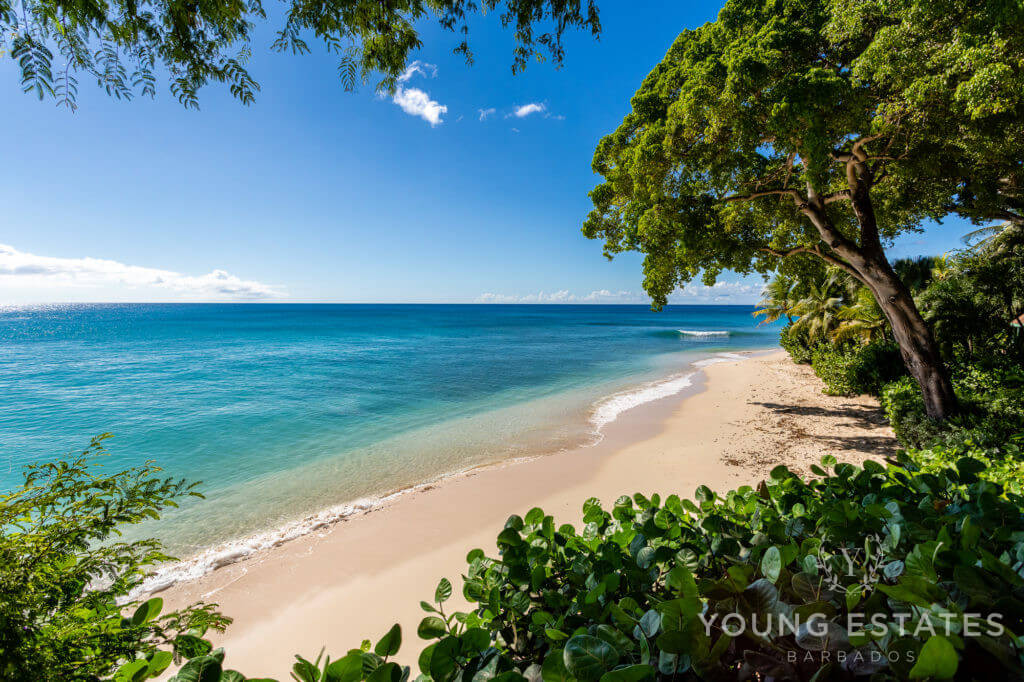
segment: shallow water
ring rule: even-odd
[[[0,490],[18,485],[22,465],[82,449],[93,435],[110,430],[108,469],[156,460],[169,474],[203,481],[204,502],[191,502],[145,530],[158,534],[180,556],[333,508],[337,511],[444,474],[518,457],[555,451],[597,439],[602,427],[635,405],[679,392],[687,383],[692,363],[715,354],[775,346],[777,329],[756,325],[749,306],[675,306],[656,314],[643,306],[365,305],[146,305],[21,306],[0,309]]]

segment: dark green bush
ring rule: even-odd
[[[474,605],[470,612],[444,612],[453,585],[442,579],[417,633],[431,643],[417,659],[422,678],[438,682],[472,681],[617,682],[761,679],[791,680],[1024,679],[1020,633],[1024,627],[1024,527],[1019,498],[978,477],[979,465],[971,458],[929,473],[868,462],[861,469],[826,457],[816,479],[804,481],[781,466],[756,489],[745,487],[719,498],[704,486],[697,490],[696,503],[676,497],[622,497],[607,511],[594,499],[585,502],[582,533],[533,508],[525,517],[512,516],[497,538],[498,557],[471,550],[461,592]],[[294,676],[303,682],[403,682],[413,673],[390,659],[400,648],[401,632],[396,626],[371,651],[369,642],[332,662],[298,660]],[[195,680],[201,668],[220,671],[217,655],[193,660],[182,682]]]
[[[903,456],[908,464],[922,471],[933,472],[953,466],[965,458],[975,461],[981,478],[998,483],[1008,492],[1017,495],[1024,495],[1024,434],[1018,434],[1008,439],[1002,446],[984,448],[968,443],[953,445],[937,445],[928,449],[907,451]]]
[[[960,402],[961,414],[941,422],[933,421],[926,416],[922,399],[918,388],[908,377],[887,385],[882,392],[881,403],[898,439],[907,448],[923,449],[934,445],[997,448],[1003,446],[1013,434],[1024,432],[1024,378],[1019,371],[1011,367],[985,368],[975,365],[954,367],[953,384]]]
[[[826,385],[825,392],[830,395],[852,395],[867,394],[878,395],[885,385],[905,373],[905,368],[897,345],[889,341],[877,341],[867,344],[856,344],[839,347],[827,344],[819,346],[812,351],[812,366],[816,374]]]
[[[806,335],[792,330],[792,324],[787,324],[780,332],[780,345],[788,352],[794,363],[801,364],[810,364],[812,356],[813,348],[809,342]]]

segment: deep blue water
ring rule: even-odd
[[[17,484],[23,464],[81,450],[96,433],[113,432],[107,468],[155,460],[171,474],[201,480],[210,499],[186,522],[168,525],[171,543],[184,551],[247,533],[327,505],[377,494],[447,472],[524,453],[556,449],[580,442],[593,432],[592,409],[605,396],[684,370],[690,361],[718,352],[770,347],[776,344],[776,329],[757,326],[748,306],[676,306],[654,314],[646,306],[402,305],[321,305],[111,304],[0,308],[0,490]],[[692,336],[677,330],[730,332],[726,335]]]

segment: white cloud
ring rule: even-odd
[[[710,286],[693,282],[689,283],[669,296],[669,303],[753,303],[760,295],[763,288],[763,283],[753,283],[733,282],[722,280]]]
[[[432,126],[436,126],[443,122],[441,116],[447,113],[448,107],[432,99],[428,93],[418,88],[407,88],[402,85],[398,85],[392,98],[394,103],[398,105],[405,113],[422,118]],[[397,79],[399,83],[406,83],[418,74],[428,78],[433,78],[437,76],[437,66],[432,64],[416,60],[407,66],[405,70]]]
[[[407,113],[422,118],[434,126],[443,122],[442,115],[447,113],[448,107],[434,100],[424,91],[416,88],[397,88],[392,100]]]
[[[609,303],[650,304],[650,299],[646,294],[623,290],[613,291],[605,289],[592,291],[585,294],[577,294],[565,289],[552,292],[541,292],[522,295],[493,293],[483,293],[474,300],[478,303]],[[682,304],[740,304],[753,303],[759,296],[764,284],[751,284],[740,282],[719,281],[713,286],[691,283],[671,294],[668,298],[669,303]]]
[[[125,264],[112,260],[87,257],[69,258],[42,256],[19,251],[11,246],[0,244],[0,284],[10,285],[14,288],[93,287],[140,288],[174,293],[178,298],[193,300],[256,300],[282,297],[286,295],[280,287],[252,280],[245,280],[222,270],[214,270],[206,274],[195,276],[167,270]]]
[[[492,107],[477,110],[479,113],[479,121],[485,121],[489,117],[496,113],[496,109]]]
[[[511,115],[512,115],[518,118],[523,118],[536,113],[543,113],[546,109],[546,104],[533,102],[521,105],[515,107]]]
[[[399,76],[397,80],[404,83],[408,81],[418,73],[426,77],[432,78],[437,76],[437,69],[436,65],[416,60],[409,64],[403,73]]]
[[[608,290],[600,290],[581,295],[573,294],[568,290],[564,289],[548,293],[543,291],[537,293],[522,295],[513,295],[493,293],[483,293],[474,300],[478,303],[619,303],[623,302],[634,303],[641,303],[648,302],[647,297],[639,297],[628,291],[612,292]]]

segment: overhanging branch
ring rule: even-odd
[[[780,258],[784,258],[802,253],[812,255],[817,257],[832,265],[841,269],[849,274],[862,284],[867,285],[862,276],[848,263],[830,254],[825,253],[818,247],[795,247],[785,251],[781,251],[767,247],[762,247],[760,250],[771,254]]]

